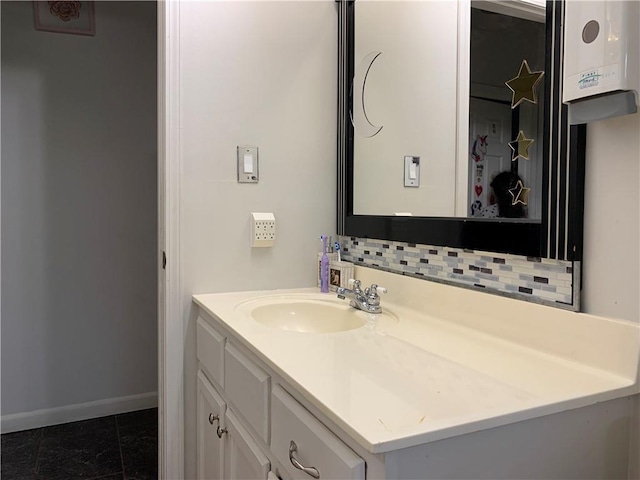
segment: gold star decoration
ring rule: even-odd
[[[519,70],[518,75],[514,78],[504,83],[513,91],[511,109],[515,108],[525,100],[536,105],[537,99],[535,88],[545,73],[542,71],[531,72],[526,60],[523,60]]]
[[[514,141],[507,143],[512,150],[512,156],[511,160],[514,161],[518,159],[518,158],[529,159],[529,148],[534,141],[533,139],[526,138],[524,132],[520,130],[517,137]]]
[[[518,180],[516,186],[508,190],[512,197],[512,205],[514,206],[519,203],[526,206],[528,201],[528,195],[530,191],[530,188],[526,188],[521,180]]]

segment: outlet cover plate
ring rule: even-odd
[[[276,232],[275,217],[273,213],[251,212],[251,247],[270,247],[274,245],[276,236]]]

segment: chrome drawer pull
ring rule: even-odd
[[[320,475],[318,470],[313,467],[305,467],[295,458],[293,454],[297,451],[297,447],[296,443],[292,440],[290,444],[289,453],[289,458],[292,465],[296,468],[306,473],[312,477],[316,479],[320,479]]]
[[[219,425],[216,432],[218,437],[221,438],[223,434],[228,433],[228,431],[226,427],[225,428],[221,428]]]
[[[210,413],[208,419],[210,424],[213,425],[214,421],[219,421],[219,415],[215,415],[212,413]]]

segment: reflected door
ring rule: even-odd
[[[468,212],[469,216],[479,216],[482,211],[496,202],[490,185],[493,178],[499,173],[511,170],[511,150],[508,144],[511,140],[511,127],[512,112],[509,104],[503,102],[474,98],[470,98],[469,159],[469,189]]]

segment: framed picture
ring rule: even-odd
[[[35,25],[36,30],[61,33],[95,36],[94,1],[33,1]]]
[[[340,269],[330,268],[330,274],[329,281],[330,285],[337,287],[341,287],[341,273]]]

